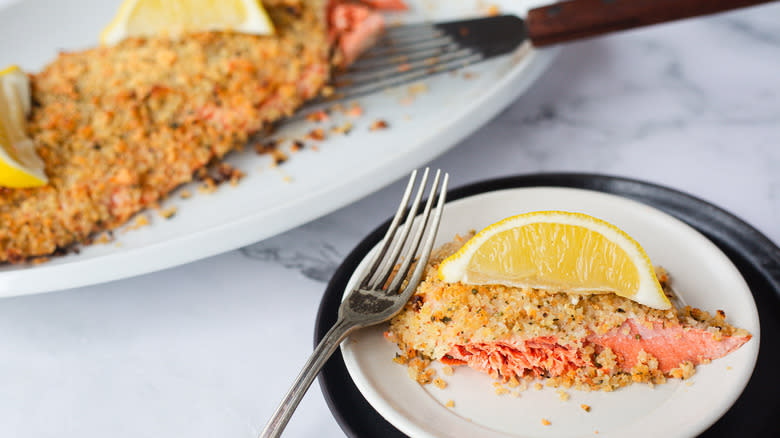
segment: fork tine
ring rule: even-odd
[[[387,289],[387,294],[396,294],[400,289],[401,284],[406,277],[419,247],[429,219],[433,202],[437,194],[441,171],[437,170],[431,187],[429,196],[420,219],[420,223],[413,239],[409,244],[406,252],[403,257],[404,260],[398,270],[398,271]]]
[[[385,33],[369,51],[377,48],[390,47],[397,47],[401,45],[408,44],[411,42],[435,39],[446,35],[444,31],[433,28],[431,30],[425,31],[405,33],[400,33],[392,35]]]
[[[367,287],[371,289],[377,289],[384,285],[391,274],[405,243],[412,225],[412,219],[416,216],[425,188],[429,174],[429,168],[426,168],[423,174],[418,191],[415,196],[413,203],[408,212],[406,219],[396,243],[390,255],[382,260],[380,267],[369,283]]]
[[[338,87],[334,99],[315,103],[319,104],[336,100],[344,100],[353,98],[364,95],[370,94],[400,85],[416,81],[434,74],[443,73],[459,69],[480,61],[485,58],[482,54],[471,52],[460,57],[437,64],[422,67],[399,74],[389,76],[386,80],[369,83],[354,85],[346,85],[342,87]]]
[[[388,27],[385,31],[385,35],[389,36],[398,35],[404,35],[409,34],[414,32],[427,31],[432,31],[436,30],[434,23],[428,22],[421,22],[417,23],[398,25]]]
[[[349,81],[349,86],[355,87],[397,77],[401,73],[414,73],[427,70],[446,63],[460,59],[465,59],[474,54],[473,49],[462,49],[456,52],[452,52],[409,61],[401,64],[391,65],[387,68],[350,73],[338,77],[336,81]]]
[[[398,208],[384,237],[382,247],[376,254],[369,265],[370,267],[363,276],[360,282],[361,287],[366,287],[370,279],[376,271],[390,246],[394,235],[403,216],[409,201],[417,174],[417,169],[414,169],[411,174],[405,190]]]
[[[347,68],[343,73],[338,74],[337,79],[349,76],[353,74],[382,69],[397,68],[403,64],[438,56],[442,56],[446,54],[455,52],[462,48],[453,43],[447,46],[431,49],[422,50],[380,59],[360,59]]]
[[[407,51],[422,50],[446,46],[455,43],[451,37],[445,35],[430,39],[423,40],[417,39],[410,39],[394,45],[389,45],[376,47],[369,50],[362,55],[361,58],[366,59],[389,56]]]
[[[448,184],[449,174],[445,173],[443,179],[436,208],[434,212],[433,217],[430,222],[430,226],[426,240],[424,244],[412,275],[409,279],[407,288],[401,294],[401,301],[407,301],[416,288],[424,272],[434,244],[442,214],[443,208],[446,201],[447,188]]]

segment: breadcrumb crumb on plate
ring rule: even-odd
[[[587,436],[598,428],[601,436],[668,437],[697,435],[724,413],[743,390],[755,363],[760,332],[752,296],[736,268],[714,245],[692,229],[671,216],[641,204],[614,196],[582,190],[550,188],[529,188],[496,191],[448,202],[439,231],[437,247],[470,229],[480,229],[500,218],[525,211],[559,208],[586,213],[614,223],[641,243],[654,263],[669,269],[676,289],[685,304],[710,310],[725,310],[726,323],[748,330],[754,337],[728,356],[731,372],[717,360],[696,367],[696,384],[688,388],[682,380],[672,378],[651,388],[645,384],[633,384],[610,391],[587,391],[566,387],[566,381],[517,379],[520,387],[541,385],[541,390],[524,392],[521,397],[496,396],[491,377],[462,365],[447,380],[446,392],[431,385],[420,385],[407,377],[405,366],[392,362],[398,347],[383,336],[389,326],[361,330],[352,336],[361,340],[357,346],[342,344],[342,352],[348,372],[366,400],[398,429],[410,436],[430,437],[440,435],[494,437],[517,436]],[[637,372],[651,374],[656,365],[647,357]],[[458,400],[457,412],[442,408],[448,399]],[[558,389],[571,396],[570,402],[561,402]],[[432,362],[431,367],[441,374],[443,364]],[[543,426],[539,418],[548,418],[552,426]],[[587,404],[592,409],[586,414],[580,404]],[[609,357],[603,357],[603,364],[610,365]]]

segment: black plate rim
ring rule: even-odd
[[[737,216],[699,197],[658,184],[626,177],[591,173],[543,172],[497,178],[472,183],[450,190],[447,197],[447,202],[494,191],[518,188],[547,187],[577,188],[611,194],[643,203],[676,217],[700,232],[725,237],[737,237],[744,245],[742,254],[770,284],[775,296],[780,300],[780,248],[760,231]],[[390,223],[390,218],[365,237],[349,254],[335,272],[325,291],[317,313],[314,334],[314,345],[318,343],[331,326],[329,301],[335,299],[339,301],[348,280],[367,252],[380,241]],[[327,387],[327,376],[324,371],[319,377],[320,388],[331,412],[344,433],[351,438],[360,438],[350,423],[350,417],[343,412]],[[709,218],[710,227],[706,229],[690,224],[692,218]],[[343,362],[339,349],[330,360]],[[620,189],[614,190],[615,184]]]

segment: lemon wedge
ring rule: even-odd
[[[473,284],[498,284],[517,287],[529,287],[578,294],[605,293],[611,292],[656,309],[669,309],[671,305],[656,277],[653,267],[646,253],[636,241],[614,225],[586,214],[557,211],[541,211],[510,217],[489,226],[474,236],[458,251],[440,263],[439,276],[443,281]]]
[[[27,116],[31,109],[31,99],[29,79],[18,66],[11,66],[0,70],[0,186],[14,188],[36,187],[44,185],[48,182],[44,169],[44,163],[36,154],[33,141],[27,136],[25,128]]]
[[[112,22],[105,28],[100,37],[101,43],[107,45],[115,44],[127,37],[136,36],[153,36],[163,33],[173,37],[189,32],[206,31],[231,31],[261,35],[269,35],[274,33],[274,27],[260,0],[124,0]]]

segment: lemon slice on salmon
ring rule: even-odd
[[[556,211],[541,211],[510,217],[487,227],[472,238],[458,251],[440,264],[439,275],[443,281],[471,284],[498,284],[517,287],[527,287],[578,294],[605,293],[611,292],[656,309],[667,309],[672,306],[655,275],[654,269],[646,253],[636,241],[617,227],[600,219],[580,213]]]
[[[274,27],[260,0],[124,0],[112,22],[105,28],[100,37],[101,43],[108,45],[115,44],[128,37],[156,36],[164,33],[170,36],[177,36],[188,32],[209,31],[230,31],[260,35],[269,35],[274,33]]]
[[[33,141],[28,137],[25,129],[27,117],[31,109],[31,97],[29,80],[25,73],[17,66],[11,66],[0,70],[0,186],[14,188],[36,187],[44,185],[48,182],[44,169],[44,163],[36,153]]]

